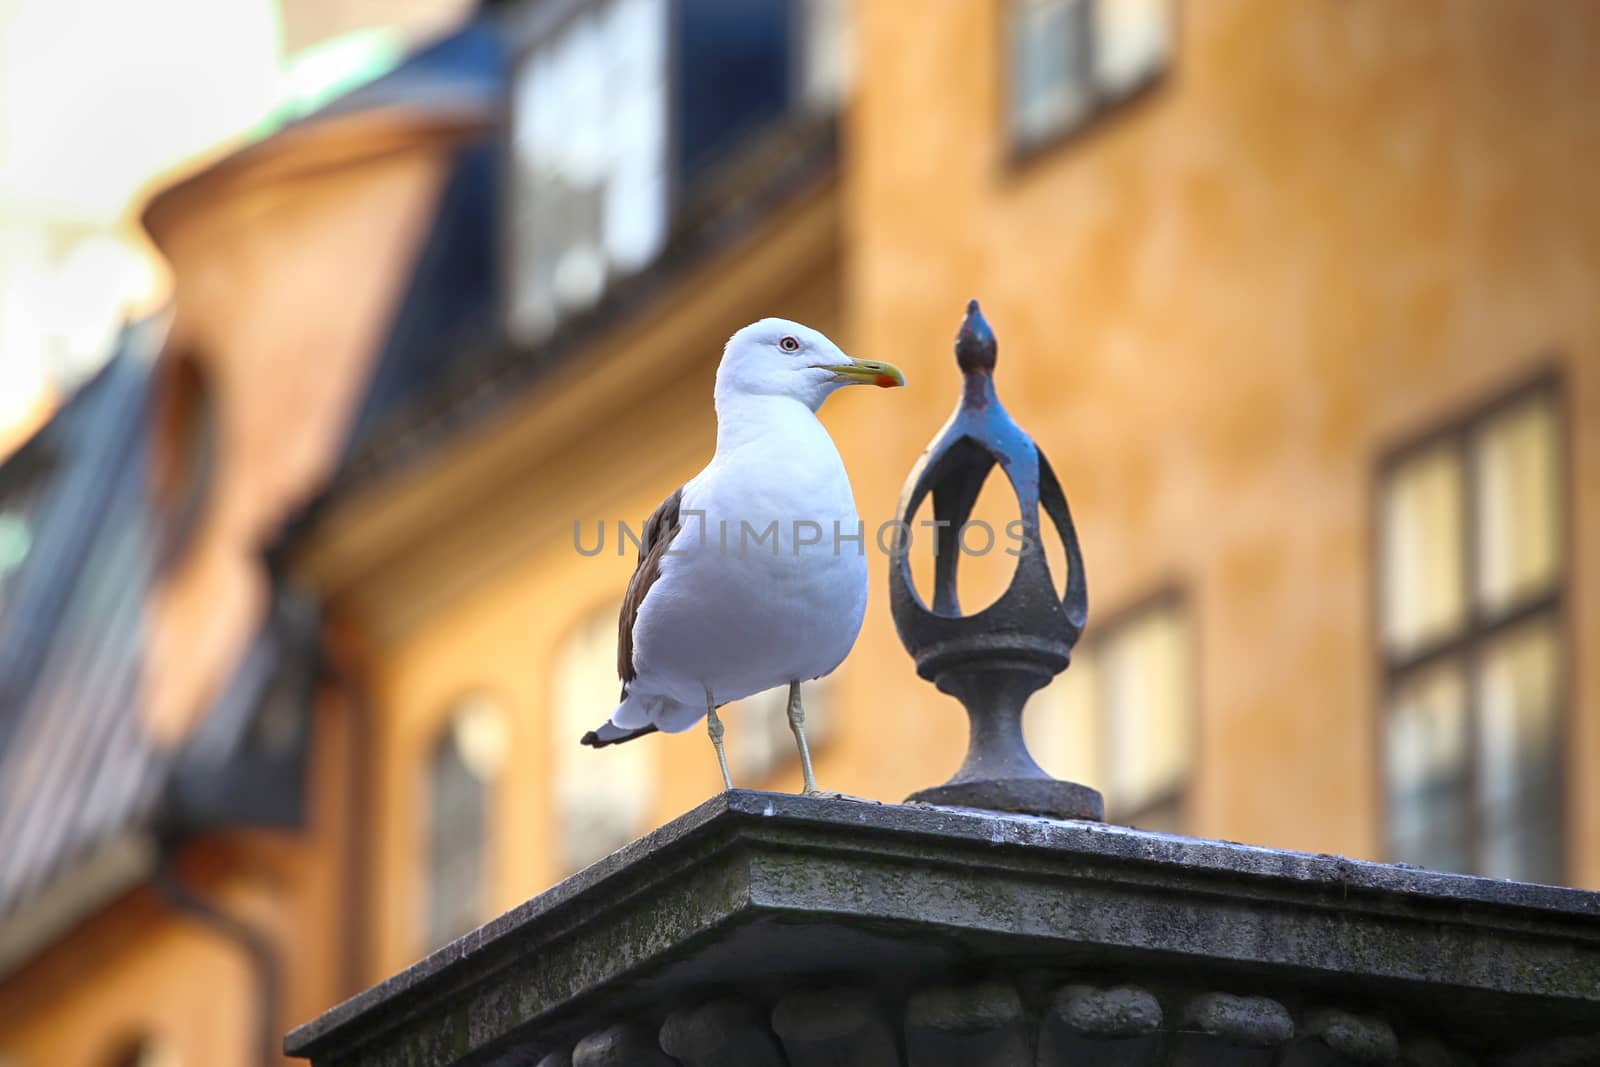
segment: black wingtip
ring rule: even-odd
[[[603,747],[596,731],[590,730],[583,735],[580,741],[582,745],[596,748]]]

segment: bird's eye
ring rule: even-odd
[[[783,351],[791,353],[799,351],[801,345],[797,338],[793,336],[783,336],[779,342],[779,346]]]

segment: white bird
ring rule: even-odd
[[[867,599],[866,542],[843,461],[815,413],[833,391],[850,384],[904,385],[903,373],[891,364],[850,358],[822,333],[786,319],[766,318],[734,333],[724,350],[713,391],[718,428],[715,454],[704,470],[667,497],[646,522],[636,570],[629,582],[620,614],[618,668],[622,683],[621,701],[607,722],[581,739],[597,749],[657,731],[683,732],[705,718],[726,788],[732,788],[718,706],[787,684],[788,718],[799,749],[806,793],[818,792],[804,731],[800,683],[829,674],[843,662],[859,634]]]

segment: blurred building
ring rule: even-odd
[[[1600,708],[1600,591],[1589,581],[1600,518],[1600,213],[1587,178],[1600,160],[1600,9],[1550,2],[1010,0],[932,6],[835,0],[531,0],[493,5],[393,70],[158,194],[144,216],[175,277],[171,312],[125,331],[116,355],[0,471],[0,1062],[7,1066],[253,1064],[276,1035],[711,794],[720,780],[700,731],[594,752],[575,743],[614,706],[615,617],[641,519],[711,453],[711,379],[726,336],[767,313],[808,321],[856,353],[902,364],[911,389],[838,395],[823,414],[846,459],[869,532],[891,517],[902,480],[956,398],[950,344],[966,298],[979,295],[1001,341],[1000,395],[1049,454],[1072,503],[1090,573],[1090,625],[1074,666],[1030,706],[1029,736],[1046,766],[1106,790],[1111,819],[1190,833],[1530,879],[1600,886]],[[874,597],[855,655],[808,695],[822,786],[890,801],[947,776],[965,745],[960,709],[914,677],[882,600],[886,561],[868,539]],[[800,780],[777,705],[757,699],[727,717],[737,784],[792,791]],[[1001,591],[1009,557],[994,551],[962,560],[965,604]],[[1004,482],[987,486],[977,516],[1005,525]]]

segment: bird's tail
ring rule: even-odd
[[[586,732],[581,739],[582,744],[591,747],[600,748],[629,741],[656,732],[659,728],[653,724],[633,729],[622,728],[608,721],[596,729]]]
[[[581,739],[581,744],[598,748],[621,743],[659,731],[670,733],[682,732],[693,727],[705,714],[705,707],[682,703],[663,696],[629,693],[613,712],[608,721],[596,729],[588,732]]]

